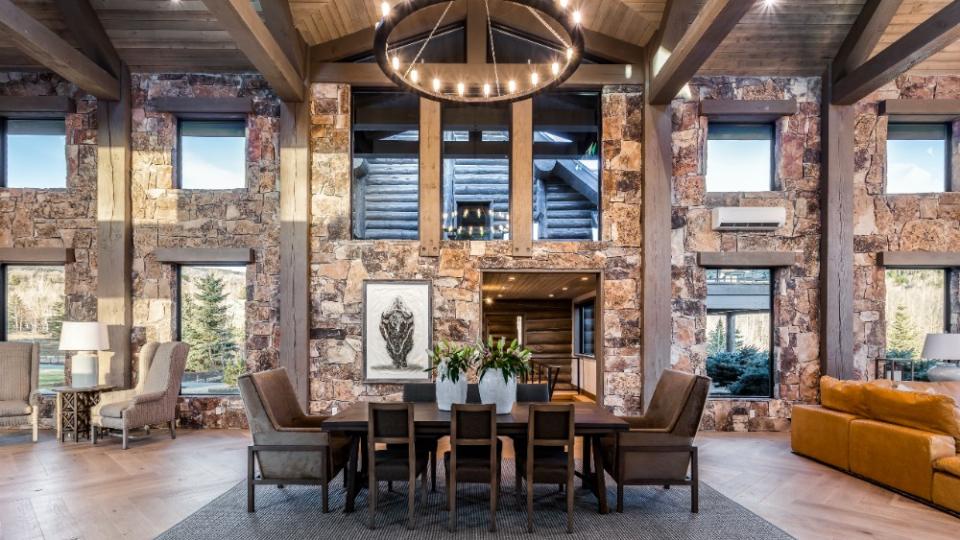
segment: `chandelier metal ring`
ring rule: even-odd
[[[471,69],[479,68],[486,71],[491,65],[495,75],[498,68],[494,54],[494,64],[446,64],[460,67],[465,71],[452,78],[449,69],[441,73],[420,73],[421,65],[442,69],[445,64],[410,64],[414,59],[391,58],[388,46],[390,35],[399,24],[414,13],[438,4],[452,4],[453,0],[403,0],[388,10],[378,24],[374,38],[374,49],[376,61],[385,75],[399,87],[433,100],[450,103],[509,103],[526,99],[557,86],[569,79],[580,65],[584,49],[584,37],[580,28],[579,13],[562,8],[556,0],[505,0],[537,11],[555,21],[567,35],[569,41],[567,51],[559,52],[557,59],[549,64],[526,64],[519,72],[516,64],[509,64],[515,69],[486,78],[469,73]],[[493,47],[490,35],[488,47]],[[528,76],[518,81],[521,74]],[[446,75],[441,82],[440,75]],[[508,66],[500,65],[501,70]]]

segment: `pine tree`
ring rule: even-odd
[[[220,370],[235,362],[235,358],[238,348],[229,324],[226,301],[228,296],[224,291],[225,285],[223,280],[211,272],[201,276],[196,283],[196,292],[192,295],[185,295],[183,306],[183,325],[182,334],[185,340],[191,347],[188,357],[187,370],[198,372]]]
[[[715,328],[709,332],[707,343],[707,352],[708,356],[713,356],[726,350],[726,334],[722,320],[718,319]]]
[[[893,320],[888,324],[887,339],[887,350],[892,351],[905,352],[909,351],[914,358],[918,357],[920,353],[920,335],[919,331],[907,312],[905,305],[899,304],[896,309]]]

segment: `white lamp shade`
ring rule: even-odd
[[[59,349],[63,351],[101,351],[109,349],[109,342],[107,329],[106,325],[98,322],[75,322],[65,321],[62,326]]]
[[[942,334],[927,334],[921,358],[933,360],[960,360],[960,334],[955,334],[946,333]]]

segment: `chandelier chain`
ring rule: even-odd
[[[562,36],[551,26],[546,22],[537,10],[529,6],[525,6],[540,22],[553,36],[556,39],[566,48],[569,48],[570,46]]]
[[[451,0],[446,6],[443,12],[433,27],[426,39],[421,46],[413,60],[409,65],[404,73],[404,77],[408,76],[411,70],[415,67],[416,63],[420,58],[422,54],[447,14],[454,2],[455,1]]]
[[[491,53],[493,63],[497,96],[502,95],[498,71],[495,47],[488,0],[484,0],[486,12],[488,34],[488,38],[490,43]]]

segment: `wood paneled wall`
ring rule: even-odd
[[[571,300],[509,300],[496,302],[484,306],[483,325],[483,336],[493,335],[495,339],[504,336],[509,340],[516,337],[516,315],[524,316],[524,335],[521,343],[533,352],[535,359],[545,360],[552,365],[560,367],[559,383],[571,383],[571,361],[573,349],[573,321]]]

